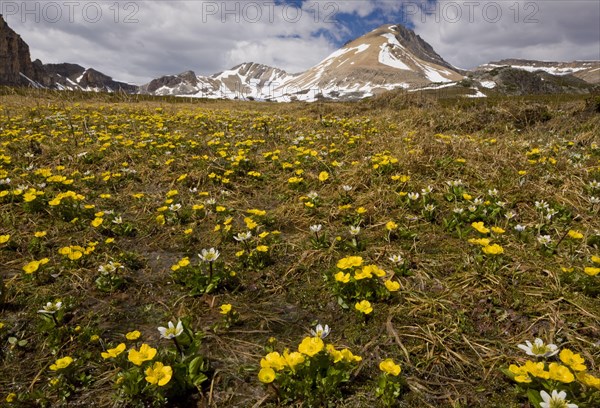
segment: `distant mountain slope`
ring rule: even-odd
[[[53,88],[61,89],[110,92],[121,91],[131,93],[137,93],[139,88],[138,86],[116,81],[110,77],[98,71],[91,68],[87,69],[77,64],[64,63],[62,64],[46,64],[43,66],[47,75],[52,79]]]
[[[503,60],[492,62],[479,66],[476,70],[488,71],[500,67],[506,66],[530,72],[542,71],[550,74],[559,76],[568,75],[572,75],[589,83],[600,84],[600,61],[583,61],[561,62],[540,61],[517,59],[503,59]]]
[[[412,31],[400,25],[385,25],[352,41],[326,58],[315,66],[300,74],[291,74],[279,69],[260,64],[250,63],[241,64],[227,71],[207,77],[197,76],[192,72],[158,78],[141,87],[142,92],[160,95],[184,95],[204,97],[255,99],[283,101],[288,100],[314,100],[319,98],[342,99],[358,99],[391,89],[418,87],[433,83],[457,81],[464,78],[459,72],[434,51],[432,47]]]
[[[458,81],[464,78],[461,74],[434,51],[432,47],[412,31],[400,25],[385,25],[347,44],[315,66],[288,82],[280,89],[282,94],[292,94],[291,90],[295,88],[305,91],[304,98],[301,91],[296,94],[300,99],[308,99],[319,95],[330,98],[355,99],[379,93],[390,89],[419,87],[433,83]]]
[[[273,94],[273,90],[296,76],[289,74],[282,70],[261,64],[251,63],[244,63],[223,72],[209,76],[197,76],[192,70],[180,74],[160,77],[140,87],[140,92],[158,95],[178,95],[211,98],[244,99],[264,99]]]

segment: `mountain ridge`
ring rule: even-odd
[[[466,96],[482,97],[491,92],[510,94],[539,93],[588,92],[600,86],[600,61],[582,61],[562,62],[510,59],[489,62],[469,71],[457,68],[446,61],[424,40],[412,30],[399,24],[386,24],[350,41],[315,65],[301,73],[289,73],[282,69],[254,62],[244,62],[224,71],[210,75],[197,75],[193,70],[174,75],[164,75],[140,86],[117,81],[97,70],[70,63],[44,64],[39,60],[31,61],[29,46],[17,33],[12,30],[0,14],[0,85],[25,86],[63,90],[76,90],[102,92],[118,92],[210,98],[276,101],[357,100],[395,89],[402,89],[409,92],[457,87],[470,88]]]

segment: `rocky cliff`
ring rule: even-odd
[[[44,74],[42,64],[37,62],[35,64],[31,61],[29,47],[17,33],[11,29],[0,14],[0,85],[30,85],[37,86],[36,82],[44,82]]]

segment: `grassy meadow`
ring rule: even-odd
[[[589,96],[468,99],[392,94],[356,103],[282,104],[3,90],[0,104],[0,406],[13,407],[300,407],[557,407],[564,400],[581,408],[600,407],[600,101]]]

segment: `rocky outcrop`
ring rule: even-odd
[[[79,65],[66,63],[60,64],[44,64],[39,60],[31,61],[29,46],[15,31],[11,29],[0,15],[0,85],[9,86],[28,86],[55,89],[106,91],[110,92],[121,91],[135,94],[138,90],[137,86],[115,81],[110,77],[93,69],[87,69]]]
[[[43,81],[43,72],[37,64],[35,65],[31,60],[29,47],[21,37],[7,25],[2,16],[0,14],[0,85],[12,85],[21,86],[34,85],[35,82]]]

